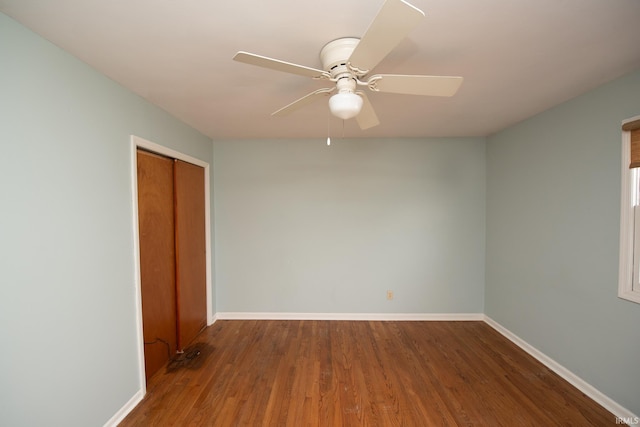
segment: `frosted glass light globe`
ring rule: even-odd
[[[329,105],[331,113],[335,116],[345,120],[355,117],[360,113],[363,103],[363,99],[355,93],[339,93],[332,96],[329,100]]]

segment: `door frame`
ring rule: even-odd
[[[211,273],[212,269],[211,260],[211,229],[210,216],[211,212],[210,187],[210,164],[201,160],[131,134],[130,140],[131,158],[131,170],[133,227],[134,265],[136,318],[139,379],[140,389],[143,397],[146,393],[146,387],[144,353],[144,344],[142,314],[141,277],[138,207],[137,160],[137,149],[139,148],[168,157],[184,161],[204,168],[205,225],[206,273],[206,300],[207,326],[213,324],[214,320],[212,301],[212,280]]]

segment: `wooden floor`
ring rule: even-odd
[[[145,398],[120,425],[125,426],[431,426],[599,426],[615,425],[615,416],[610,413],[527,354],[483,322],[264,321],[219,321],[203,331],[187,351],[150,380]]]

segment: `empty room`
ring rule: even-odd
[[[0,0],[0,139],[5,159],[0,170],[0,261],[4,277],[0,289],[0,426],[389,426],[640,425],[640,226],[640,54],[640,3],[636,0],[448,1],[442,0],[212,1]]]

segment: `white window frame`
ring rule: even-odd
[[[640,186],[640,173],[637,168],[629,169],[631,131],[622,131],[621,200],[620,253],[618,293],[619,297],[633,302],[640,303],[640,196],[639,192]],[[622,124],[640,119],[640,115],[623,121]]]

